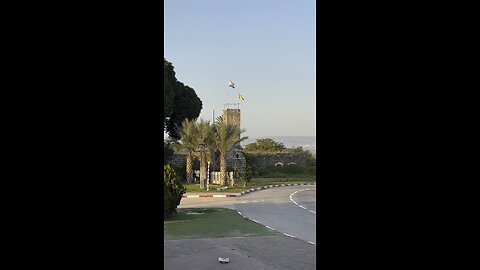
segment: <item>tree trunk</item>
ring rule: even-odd
[[[226,186],[226,157],[224,153],[221,153],[220,156],[220,176],[221,184],[222,186]]]
[[[186,165],[186,177],[187,183],[192,183],[193,181],[193,175],[192,166],[193,158],[191,153],[189,153],[187,154]]]
[[[203,150],[200,154],[200,189],[204,189],[206,188],[205,184],[206,176],[206,156],[204,151]]]

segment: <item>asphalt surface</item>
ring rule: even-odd
[[[281,236],[248,237],[240,238],[220,238],[200,239],[174,240],[164,241],[164,269],[174,270],[195,269],[199,270],[230,269],[263,269],[268,270],[279,269],[283,270],[300,269],[316,269],[315,254],[316,247],[301,240],[279,235]],[[218,257],[229,258],[230,262],[223,264],[218,261]]]
[[[183,198],[178,208],[203,207],[223,207],[236,210],[240,212],[245,216],[279,232],[287,234],[311,243],[316,243],[316,185],[299,186],[279,187],[267,189],[250,193],[240,197],[224,198]]]
[[[277,269],[316,269],[316,185],[277,187],[250,193],[240,197],[214,198],[182,198],[179,208],[221,207],[236,210],[246,217],[281,233],[277,236],[218,238],[200,239],[164,240],[164,269],[178,270],[183,269],[266,269],[270,270]],[[222,264],[218,261],[218,257],[229,257],[230,263]]]

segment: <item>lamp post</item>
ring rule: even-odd
[[[207,175],[206,186],[207,191],[209,191],[209,179],[210,181],[209,177],[210,179],[209,175],[210,161],[208,161],[207,171]]]
[[[234,161],[234,169],[233,176],[231,182],[231,186],[235,185],[234,184],[234,180],[236,176],[237,170],[237,158],[235,158]]]

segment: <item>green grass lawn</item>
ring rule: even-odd
[[[209,185],[209,191],[204,190],[200,189],[199,184],[182,184],[186,189],[186,193],[237,193],[253,188],[262,187],[262,186],[279,184],[302,183],[316,183],[316,177],[297,177],[279,178],[273,177],[275,178],[252,178],[251,182],[247,183],[246,188],[241,185],[236,185],[232,187],[229,186],[227,189],[218,191],[219,185]],[[238,179],[234,180],[238,183]]]
[[[270,230],[263,226],[243,217],[233,210],[224,208],[183,208],[178,210],[176,214],[164,221],[164,240],[190,239],[209,238],[231,237],[265,236],[279,234]]]

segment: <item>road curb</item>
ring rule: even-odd
[[[248,190],[244,191],[240,193],[218,194],[186,194],[182,195],[182,198],[215,198],[236,197],[240,197],[246,194],[253,192],[276,187],[294,186],[309,185],[316,185],[316,183],[302,183],[300,184],[283,184],[269,185],[261,187],[256,188],[252,188]]]

